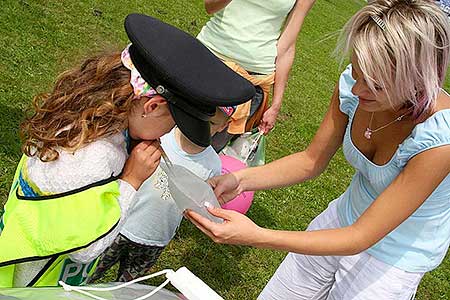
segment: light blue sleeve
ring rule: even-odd
[[[350,63],[346,68],[341,74],[339,81],[339,90],[340,110],[344,113],[350,117],[352,117],[358,105],[358,97],[352,93],[352,88],[356,82],[352,76],[352,66]]]
[[[213,177],[221,175],[222,165],[221,160],[219,156],[215,151],[212,146],[208,146],[203,152],[205,154],[202,159],[201,162],[199,162],[207,173],[205,176],[199,176],[201,177],[205,180],[207,180]]]
[[[441,146],[450,145],[450,109],[442,110],[437,112],[422,123],[416,125],[411,134],[400,146],[397,158],[398,164],[400,167],[404,167],[411,158],[427,150]]]

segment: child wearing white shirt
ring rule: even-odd
[[[130,209],[129,216],[120,233],[113,243],[102,255],[96,271],[89,281],[94,281],[98,279],[118,261],[120,265],[116,281],[129,281],[145,275],[156,262],[164,249],[174,236],[183,216],[181,211],[179,211],[168,189],[167,175],[159,166],[152,176],[145,181],[137,192],[135,205]],[[172,163],[180,165],[188,169],[201,178],[205,180],[221,174],[221,162],[218,155],[211,146],[205,148],[195,144],[185,137],[181,131],[176,127],[169,133],[161,137],[161,145]],[[211,136],[224,129],[228,124],[230,117],[234,111],[234,107],[222,107],[217,109],[215,116],[211,118]]]

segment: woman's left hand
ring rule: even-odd
[[[280,110],[273,107],[268,108],[263,115],[259,128],[264,134],[268,134],[274,127]]]
[[[208,211],[215,216],[224,219],[224,222],[221,224],[213,222],[193,211],[189,210],[185,213],[185,216],[216,243],[227,244],[254,245],[259,241],[263,230],[264,229],[258,226],[246,216],[235,211],[212,207],[207,207]]]

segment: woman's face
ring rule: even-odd
[[[365,80],[362,70],[360,69],[356,55],[353,54],[351,59],[352,65],[352,76],[356,81],[352,89],[352,93],[359,97],[359,108],[365,111],[372,112],[376,112],[390,110],[394,110],[388,100],[387,94],[381,88],[376,90],[376,94],[371,90]]]
[[[136,140],[155,140],[167,133],[175,126],[175,122],[169,110],[166,100],[158,95],[151,98],[143,97],[135,101],[139,101],[129,114],[128,121],[128,128],[130,137]]]

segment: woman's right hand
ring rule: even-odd
[[[195,225],[215,242],[223,244],[235,244],[244,245],[259,246],[263,240],[263,236],[266,235],[267,230],[258,226],[250,219],[246,216],[238,212],[214,207],[207,207],[209,213],[214,216],[224,219],[224,222],[220,224],[213,222],[190,209],[185,212],[185,216]]]
[[[132,151],[125,164],[121,179],[129,183],[137,190],[146,179],[152,175],[158,166],[160,161],[161,153],[159,149],[160,146],[159,141],[155,140],[156,141],[144,141],[135,146]]]
[[[233,199],[238,195],[243,192],[243,188],[241,186],[238,178],[235,173],[230,173],[223,175],[214,177],[208,180],[208,182],[213,189],[217,199],[221,205],[222,205],[229,201]]]

